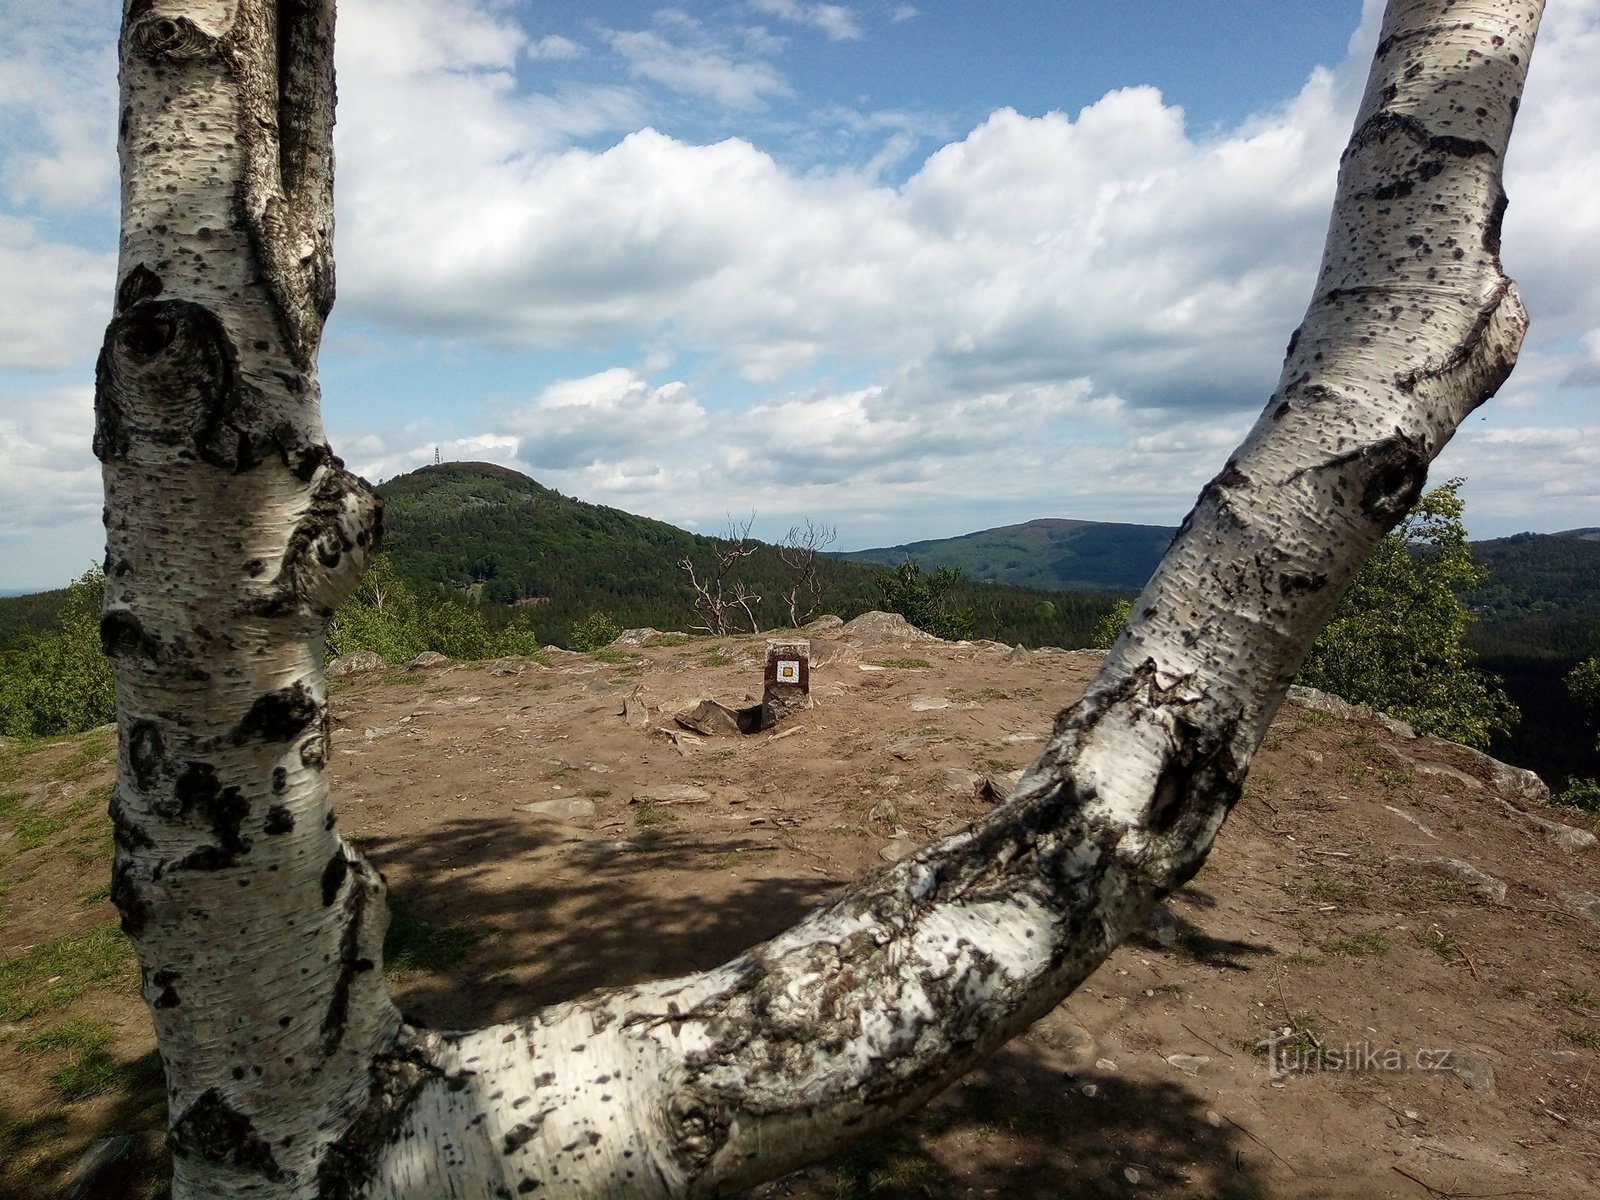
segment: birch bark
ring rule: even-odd
[[[1428,464],[1462,419],[1505,380],[1527,320],[1499,261],[1500,169],[1542,6],[1535,0],[1393,0],[1344,164],[1319,281],[1275,392],[1253,431],[1203,492],[1087,697],[1058,717],[1053,740],[993,817],[866,880],[780,937],[704,975],[597,994],[488,1030],[440,1035],[403,1026],[382,984],[382,881],[337,834],[329,800],[321,635],[379,536],[378,506],[328,449],[319,425],[314,355],[332,295],[332,0],[127,0],[122,48],[123,234],[117,300],[97,372],[96,451],[104,465],[108,546],[104,641],[117,666],[120,734],[115,898],[136,945],[167,1071],[176,1197],[721,1196],[830,1152],[920,1103],[1058,1002],[1094,969],[1157,900],[1198,871],[1294,672],[1365,554],[1421,493]]]

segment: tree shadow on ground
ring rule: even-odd
[[[772,848],[739,836],[720,838],[656,828],[606,838],[521,818],[451,820],[420,838],[363,837],[358,844],[391,879],[393,899],[437,930],[471,929],[480,934],[450,970],[404,972],[391,983],[403,1011],[436,1027],[461,1028],[508,1020],[588,990],[709,969],[787,928],[842,885],[824,878],[733,877],[726,866],[756,862]],[[992,1195],[1007,1197],[1125,1197],[1180,1187],[1187,1193],[1248,1200],[1273,1194],[1272,1180],[1292,1171],[1243,1131],[1209,1112],[1199,1086],[1142,1083],[1099,1072],[1078,1073],[1026,1034],[927,1106],[830,1162],[753,1190],[750,1196],[805,1200]],[[1249,943],[1206,938],[1191,922],[1181,922],[1187,950],[1219,966],[1248,969],[1241,957],[1265,952]]]
[[[749,878],[730,874],[730,864],[757,867],[774,848],[742,836],[706,837],[656,827],[619,836],[580,836],[569,828],[519,819],[485,818],[449,820],[420,838],[359,837],[356,842],[391,882],[391,903],[438,930],[457,930],[472,946],[451,972],[403,971],[390,980],[401,1010],[434,1028],[467,1028],[509,1019],[593,989],[706,970],[789,927],[841,885],[825,878]]]
[[[165,1194],[171,1169],[163,1135],[166,1113],[164,1077],[158,1055],[152,1051],[128,1061],[106,1057],[105,1068],[113,1077],[103,1097],[78,1105],[64,1103],[25,1113],[0,1109],[0,1200],[38,1200],[50,1194],[48,1180],[66,1177],[83,1154],[84,1146],[102,1139],[119,1138],[115,1154],[87,1189],[77,1192],[73,1200],[124,1200]]]
[[[1174,1083],[1148,1083],[1097,1075],[1089,1096],[1081,1079],[1051,1067],[1025,1039],[1012,1043],[921,1110],[834,1159],[748,1193],[749,1200],[903,1200],[991,1195],[1017,1200],[1055,1200],[1064,1195],[1102,1200],[1169,1193],[1233,1200],[1262,1200],[1280,1194],[1295,1170],[1235,1126],[1211,1119],[1200,1091]]]

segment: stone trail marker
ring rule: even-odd
[[[790,715],[810,707],[810,667],[811,645],[810,640],[769,639],[767,643],[763,698],[762,704],[765,727],[775,724]]]

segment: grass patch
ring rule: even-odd
[[[385,965],[397,972],[421,970],[434,971],[446,970],[460,963],[484,937],[484,930],[468,925],[436,926],[421,918],[406,901],[390,898],[391,921],[384,942]]]
[[[669,809],[656,803],[646,802],[633,807],[633,819],[635,826],[642,829],[652,827],[677,823],[679,817]]]
[[[81,905],[90,906],[110,899],[112,887],[110,881],[108,880],[99,886],[83,891],[78,898]]]
[[[692,639],[687,633],[666,633],[653,640],[653,645],[664,647],[680,647],[689,643]]]
[[[23,1020],[64,1006],[98,985],[109,985],[119,993],[133,995],[138,983],[138,970],[130,941],[123,935],[117,922],[113,921],[36,946],[10,962],[0,963],[0,1020]]]
[[[414,686],[425,682],[428,676],[419,672],[403,672],[385,678],[384,683],[392,685]]]
[[[731,665],[734,661],[733,657],[721,648],[714,648],[704,653],[701,658],[702,664],[707,667],[719,667]]]
[[[893,1197],[929,1194],[924,1188],[942,1173],[942,1167],[922,1146],[913,1132],[903,1127],[897,1127],[862,1141],[831,1164],[835,1173],[832,1189],[833,1200],[865,1200],[869,1197]]]
[[[62,834],[98,812],[104,816],[112,785],[106,784],[62,803],[46,804],[31,803],[22,792],[0,793],[0,824],[9,828],[15,834],[11,849],[16,853],[25,853],[59,841]],[[110,824],[108,816],[105,820],[105,833],[109,836]],[[90,834],[91,839],[98,837],[98,830]]]
[[[920,669],[930,669],[932,665],[930,661],[920,658],[904,657],[906,658],[890,658],[871,660],[872,665],[893,669],[915,670]]]
[[[95,730],[83,736],[82,744],[51,773],[56,777],[67,781],[75,781],[102,763],[116,751],[116,729]]]
[[[20,1041],[15,1049],[24,1054],[65,1052],[66,1060],[49,1073],[50,1083],[61,1102],[72,1104],[115,1090],[137,1090],[160,1086],[162,1079],[159,1057],[154,1051],[130,1061],[115,1058],[107,1049],[115,1035],[115,1029],[107,1023],[78,1018],[40,1032]]]
[[[629,666],[637,666],[642,660],[637,656],[623,650],[614,649],[609,647],[603,647],[590,652],[590,656],[593,660],[610,665]]]
[[[1305,893],[1308,897],[1328,903],[1349,905],[1365,900],[1368,890],[1361,885],[1330,878],[1318,878],[1306,886]]]
[[[1600,1009],[1600,994],[1593,988],[1585,987],[1579,988],[1567,989],[1557,993],[1555,998],[1558,1002],[1584,1009]]]
[[[1462,952],[1457,941],[1447,932],[1434,928],[1427,933],[1417,935],[1420,943],[1445,960],[1450,961],[1462,957]]]
[[[1383,932],[1376,930],[1340,938],[1323,943],[1322,948],[1325,953],[1331,956],[1356,957],[1381,957],[1387,954],[1390,947],[1390,940]]]
[[[1600,1049],[1600,1030],[1585,1028],[1573,1028],[1569,1027],[1560,1029],[1561,1035],[1574,1045],[1587,1049]]]

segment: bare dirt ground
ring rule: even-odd
[[[1064,1004],[924,1111],[837,1161],[757,1190],[766,1197],[1344,1197],[1593,1196],[1600,1193],[1600,848],[1560,846],[1536,820],[1589,829],[1595,823],[1518,793],[1519,777],[1455,745],[1402,737],[1371,718],[1336,716],[1291,700],[1270,732],[1245,794],[1203,872]],[[436,1028],[508,1019],[584,989],[707,968],[781,929],[895,852],[958,828],[992,806],[982,781],[1024,766],[1039,749],[1056,710],[1083,691],[1098,655],[936,641],[889,621],[862,626],[813,634],[813,708],[763,735],[670,738],[672,715],[707,697],[735,706],[760,697],[765,639],[721,638],[613,649],[596,656],[551,651],[549,664],[454,665],[352,676],[335,683],[334,781],[342,828],[386,872],[399,912],[393,985],[405,1013]],[[49,1080],[65,1052],[36,1045],[38,1031],[78,1018],[106,1021],[117,1031],[107,1053],[123,1064],[150,1050],[149,1026],[124,964],[65,1002],[0,1027],[0,1196],[52,1196],[89,1140],[161,1123],[133,1075],[97,1098],[64,1105]],[[106,927],[104,833],[79,812],[53,850],[30,848],[0,824],[0,1002],[10,970],[62,937]],[[5,788],[35,817],[103,798],[112,763],[103,733],[18,756]],[[647,721],[621,715],[630,692],[648,704]]]

